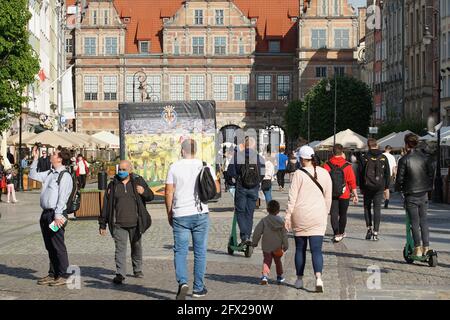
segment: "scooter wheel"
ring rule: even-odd
[[[233,249],[232,250],[230,246],[228,246],[227,249],[227,251],[229,255],[233,255],[234,252]]]
[[[438,263],[438,260],[437,255],[431,255],[428,261],[429,266],[432,267],[436,267]]]
[[[248,245],[245,251],[245,257],[250,258],[252,256],[253,250],[253,246],[249,245]]]
[[[404,247],[403,254],[403,256],[405,260],[408,264],[412,264],[414,261],[410,256],[410,251],[409,253],[407,247]]]

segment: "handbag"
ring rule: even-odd
[[[262,179],[261,186],[261,190],[264,191],[269,191],[271,187],[272,183],[270,179],[264,179],[263,181]]]

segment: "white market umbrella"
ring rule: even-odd
[[[117,136],[107,131],[102,131],[92,135],[92,137],[105,143],[109,146],[109,148],[115,149],[119,149],[120,147],[120,140],[119,136]]]
[[[367,142],[367,138],[364,137],[356,133],[349,129],[336,133],[336,143],[342,144],[344,148],[351,149],[351,148],[356,149],[362,149],[366,148]],[[330,136],[315,147],[318,148],[324,148],[333,146],[334,136]]]
[[[383,149],[388,145],[389,145],[394,149],[399,149],[403,148],[405,144],[404,139],[407,134],[414,133],[409,130],[407,130],[402,132],[396,133],[396,134],[389,137],[388,135],[387,139],[383,138],[385,140],[379,139],[378,142],[380,148]]]

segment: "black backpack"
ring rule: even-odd
[[[247,189],[252,189],[259,185],[261,182],[261,177],[260,170],[258,164],[259,159],[257,157],[257,162],[256,164],[252,163],[252,165],[249,160],[249,156],[245,155],[245,164],[241,166],[240,171],[240,180],[243,187]]]
[[[198,190],[198,194],[199,198],[202,203],[206,203],[210,200],[214,199],[216,197],[217,193],[216,187],[216,183],[213,177],[210,169],[204,161],[203,166],[198,176],[197,180]]]
[[[385,165],[381,159],[384,156],[381,154],[376,157],[370,155],[366,155],[364,159],[365,163],[364,170],[364,186],[366,190],[373,191],[379,191],[383,189],[385,184],[384,177],[384,167]]]
[[[64,173],[66,173],[70,174],[72,181],[73,186],[72,191],[68,199],[66,204],[66,208],[63,214],[66,215],[73,213],[74,213],[79,210],[80,206],[81,198],[81,194],[77,181],[75,174],[76,173],[71,173],[67,170],[63,170],[59,175],[57,181],[58,186],[59,186]]]
[[[327,164],[330,168],[330,174],[332,181],[332,195],[333,199],[338,199],[343,195],[345,190],[346,184],[344,169],[351,164],[347,163],[346,163],[341,167],[333,165],[331,162],[327,162]]]

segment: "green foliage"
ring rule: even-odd
[[[304,120],[304,104],[300,101],[293,101],[289,103],[287,110],[285,114],[286,132],[287,137],[292,141],[297,139],[300,135],[300,128],[302,127]]]
[[[27,29],[27,25],[31,15],[28,9],[28,0],[16,0],[12,1],[4,0],[0,0],[0,132],[9,128],[12,122],[20,112],[20,106],[29,99],[24,94],[26,86],[34,82],[35,76],[39,70],[39,62],[34,51],[28,41],[29,35]]]
[[[404,119],[399,121],[391,120],[393,121],[386,122],[379,127],[377,138],[379,139],[384,137],[388,135],[393,132],[400,132],[404,131],[409,130],[421,136],[426,135],[426,122],[419,119]]]
[[[311,141],[318,140],[323,140],[333,135],[334,125],[335,82],[337,82],[337,100],[336,107],[337,113],[336,132],[348,129],[350,129],[359,134],[366,136],[368,132],[373,107],[372,92],[370,88],[363,82],[352,77],[345,76],[334,79],[324,79],[311,89],[305,97],[304,113],[310,107],[310,127]],[[305,121],[300,129],[300,136],[307,137],[307,124]],[[331,89],[328,93],[326,89],[328,81],[330,81]]]

